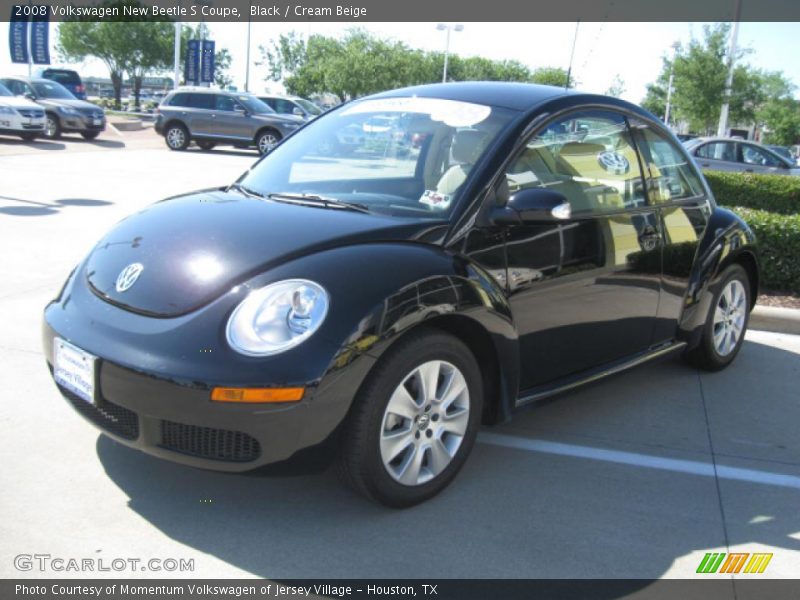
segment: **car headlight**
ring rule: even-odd
[[[58,110],[61,114],[68,115],[77,115],[81,114],[75,109],[71,107],[61,106],[59,108],[58,106]]]
[[[268,356],[283,352],[300,344],[312,335],[321,325],[328,311],[329,301],[327,292],[319,285],[311,281],[299,279],[294,279],[274,283],[253,291],[236,307],[228,321],[226,332],[228,343],[237,352],[250,356]]]
[[[4,114],[13,115],[17,112],[12,108],[10,107],[0,106],[0,114]]]

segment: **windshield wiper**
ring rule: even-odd
[[[237,182],[235,182],[228,186],[226,191],[235,190],[248,197],[258,199],[263,199],[266,197],[264,195],[249,188]]]
[[[355,212],[369,213],[370,209],[366,205],[344,201],[334,198],[313,194],[282,192],[272,193],[267,195],[268,198],[280,201],[285,201],[310,205],[319,205],[328,208],[336,208],[357,211]]]

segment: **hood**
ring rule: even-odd
[[[0,96],[0,106],[4,106],[13,108],[26,110],[33,109],[41,110],[40,106],[24,97],[20,96]]]
[[[306,121],[302,117],[291,115],[275,113],[258,113],[252,116],[257,118],[261,118],[268,121],[281,123],[294,124],[302,124]]]
[[[159,202],[117,224],[92,250],[85,267],[86,277],[94,292],[111,303],[136,312],[163,317],[187,313],[213,300],[234,286],[280,263],[317,251],[337,246],[374,241],[408,240],[431,227],[429,223],[380,216],[344,210],[304,206],[249,198],[219,190],[208,190]],[[124,269],[137,263],[142,267],[134,267],[128,272],[140,271],[134,283],[124,291],[117,291],[117,280]]]
[[[103,113],[103,109],[100,107],[89,102],[77,99],[64,99],[44,98],[40,98],[36,101],[43,105],[60,106],[65,106],[73,108],[84,114]]]

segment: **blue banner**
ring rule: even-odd
[[[187,51],[185,59],[184,74],[185,84],[196,83],[199,81],[200,55],[200,40],[189,40],[187,43]]]
[[[15,16],[13,6],[9,24],[9,46],[12,63],[28,63],[28,16]]]
[[[214,79],[215,65],[215,42],[210,40],[204,40],[202,44],[202,56],[201,79],[202,82],[213,83]]]
[[[49,17],[46,12],[44,15],[34,16],[31,22],[31,46],[30,50],[34,64],[50,65],[49,44]]]

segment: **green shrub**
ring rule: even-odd
[[[718,204],[728,207],[748,207],[783,214],[800,214],[800,177],[729,172],[707,171],[703,173],[710,186]]]
[[[743,207],[730,208],[739,215],[750,225],[757,237],[762,273],[761,288],[800,293],[800,214],[789,215]]]

